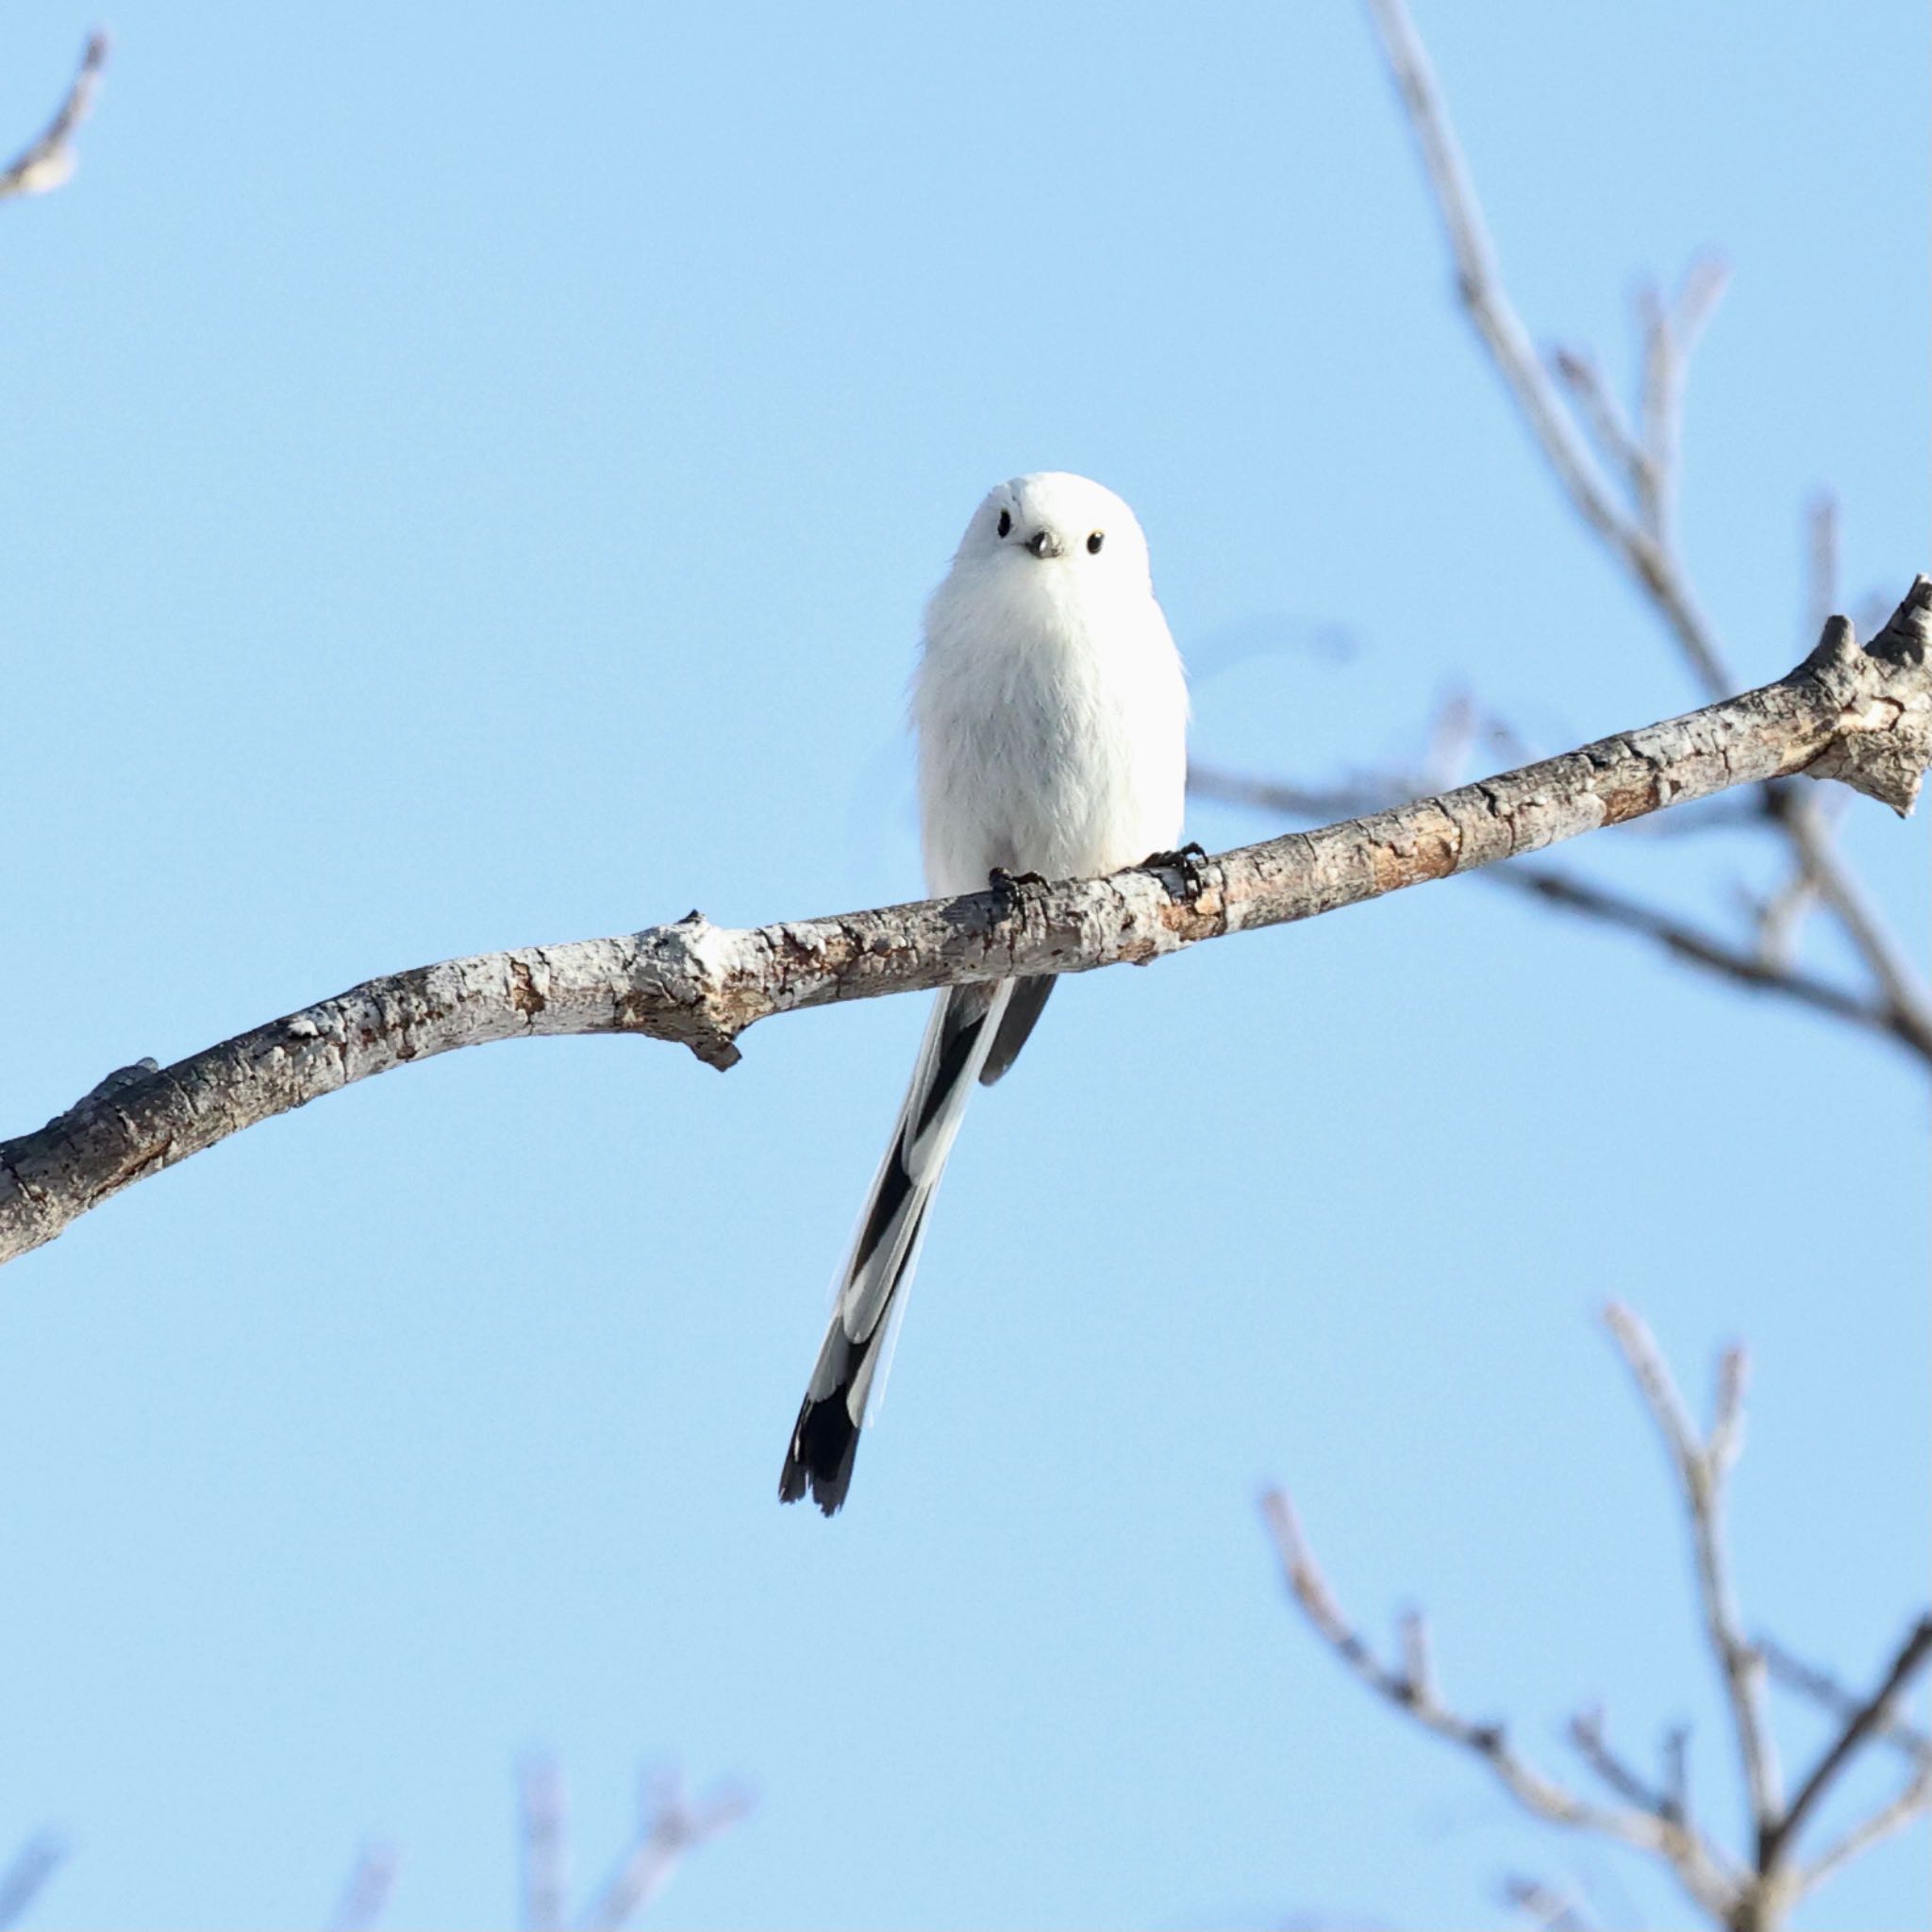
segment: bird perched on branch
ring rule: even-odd
[[[1016,881],[1095,876],[1167,854],[1178,842],[1183,808],[1188,700],[1182,665],[1152,588],[1147,542],[1128,505],[1099,484],[1067,473],[1035,473],[999,485],[982,501],[924,614],[923,653],[913,687],[924,861],[931,892],[949,897]],[[1010,1067],[1042,1011],[1055,978],[1041,975],[945,989],[938,995],[908,1091],[867,1203],[783,1467],[780,1499],[812,1498],[828,1516],[845,1502],[868,1404],[877,1393],[940,1180],[974,1084],[992,1084]]]

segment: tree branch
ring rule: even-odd
[[[1653,292],[1643,304],[1640,427],[1632,432],[1585,358],[1570,352],[1557,358],[1557,380],[1538,354],[1501,281],[1482,210],[1424,48],[1402,0],[1366,0],[1389,70],[1412,129],[1454,263],[1461,304],[1565,497],[1626,573],[1670,631],[1702,691],[1713,697],[1734,688],[1715,630],[1699,608],[1672,534],[1685,359],[1724,285],[1723,265],[1708,258],[1692,264],[1673,305]],[[1803,871],[1875,980],[1899,1031],[1932,1058],[1932,992],[1909,967],[1825,836],[1816,796],[1774,796],[1768,802]],[[1620,496],[1591,454],[1592,439],[1605,451],[1627,500]],[[1573,412],[1558,382],[1577,402]]]
[[[1773,1679],[1805,1694],[1843,1724],[1855,1717],[1865,1702],[1833,1675],[1802,1659],[1770,1637],[1760,1634],[1756,1641]],[[1932,1771],[1932,1736],[1892,1713],[1881,1726],[1881,1734],[1915,1762]]]
[[[42,134],[0,170],[0,200],[47,192],[65,183],[73,175],[76,163],[74,136],[90,110],[110,46],[107,34],[97,29],[89,39],[66,97]]]
[[[66,1857],[66,1847],[58,1838],[44,1831],[26,1840],[0,1874],[0,1932],[8,1932],[21,1923],[41,1893],[51,1874]]]
[[[1763,1838],[1759,1853],[1760,1869],[1768,1878],[1785,1859],[1802,1825],[1849,1760],[1867,1740],[1886,1730],[1891,1712],[1911,1679],[1932,1655],[1932,1615],[1922,1616],[1902,1643],[1880,1685],[1850,1716],[1838,1737],[1830,1743],[1784,1812]],[[1913,1783],[1924,1784],[1926,1775],[1923,1770]]]
[[[1721,1364],[1714,1417],[1707,1435],[1701,1435],[1690,1420],[1669,1370],[1647,1327],[1624,1305],[1611,1303],[1603,1317],[1670,1452],[1691,1526],[1694,1565],[1706,1631],[1724,1683],[1744,1773],[1755,1835],[1760,1848],[1778,1819],[1782,1801],[1780,1778],[1765,1699],[1765,1672],[1762,1659],[1744,1636],[1730,1573],[1723,1522],[1724,1485],[1736,1450],[1745,1364],[1741,1350],[1728,1350]]]
[[[1663,909],[1559,867],[1519,863],[1484,869],[1479,875],[1491,884],[1654,941],[1675,958],[1750,989],[1771,993],[1888,1038],[1923,1061],[1932,1057],[1901,1010],[1887,1000],[1852,991],[1798,967],[1773,946],[1739,946]],[[1198,796],[1275,811],[1293,818],[1318,821],[1339,810],[1369,808],[1367,801],[1351,791],[1332,791],[1242,776],[1208,767],[1190,772],[1190,791]],[[1754,804],[1749,821],[1762,823],[1763,812]]]
[[[1829,763],[1835,774],[1906,813],[1932,755],[1932,578],[1921,576],[1872,647],[1860,651],[1840,619],[1804,664],[1777,682],[1690,713],[1396,808],[1236,849],[1199,863],[1133,868],[1106,878],[906,905],[746,930],[713,927],[700,915],[625,936],[473,957],[375,979],[161,1069],[127,1068],[40,1130],[0,1144],[0,1263],[41,1244],[120,1190],[238,1131],[361,1079],[447,1050],[511,1038],[625,1032],[682,1043],[720,1069],[737,1060],[736,1037],[762,1017],[834,1002],[1028,974],[1077,972],[1153,958],[1226,933],[1305,919],[1748,784]]]
[[[1720,695],[1733,687],[1714,633],[1696,605],[1671,551],[1622,509],[1534,348],[1530,336],[1500,281],[1492,242],[1428,58],[1402,0],[1367,0],[1389,69],[1414,134],[1451,253],[1460,302],[1546,459],[1577,512],[1648,591],[1708,695]],[[1663,451],[1647,436],[1640,445],[1644,468],[1654,467]],[[1642,487],[1666,498],[1670,486],[1655,479]]]
[[[1520,1757],[1500,1724],[1473,1722],[1443,1703],[1430,1678],[1383,1665],[1342,1613],[1308,1545],[1291,1500],[1282,1491],[1265,1492],[1261,1506],[1291,1593],[1317,1633],[1363,1683],[1423,1727],[1475,1755],[1524,1809],[1550,1823],[1607,1837],[1662,1860],[1699,1905],[1722,1919],[1741,1878],[1722,1850],[1683,1820],[1650,1806],[1605,1807],[1586,1800]]]
[[[646,1778],[637,1838],[578,1923],[588,1932],[620,1932],[659,1894],[686,1855],[724,1832],[746,1816],[751,1808],[749,1795],[729,1786],[695,1804],[687,1797],[682,1778],[675,1774]]]
[[[395,1846],[380,1841],[364,1846],[352,1869],[330,1923],[330,1932],[372,1932],[391,1898],[400,1869],[400,1856]]]

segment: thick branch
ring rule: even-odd
[[[1487,868],[1479,875],[1490,884],[1653,941],[1675,958],[1734,983],[1781,997],[1887,1038],[1923,1061],[1932,1061],[1932,1040],[1914,1024],[1912,1011],[1883,997],[1850,990],[1802,968],[1765,944],[1751,947],[1734,943],[1660,908],[1557,867],[1518,864]],[[1190,790],[1194,795],[1281,813],[1288,817],[1318,822],[1340,810],[1369,808],[1369,801],[1351,791],[1330,791],[1243,776],[1207,767],[1190,769]],[[1763,809],[1753,804],[1742,822],[1763,823]],[[1687,812],[1686,825],[1699,822]]]
[[[1684,716],[1392,809],[1236,849],[1197,866],[1147,867],[1004,895],[988,892],[751,929],[715,928],[699,916],[626,936],[475,957],[381,977],[164,1068],[125,1069],[42,1129],[0,1145],[0,1262],[42,1243],[120,1189],[247,1126],[375,1074],[454,1048],[526,1036],[621,1032],[681,1042],[720,1068],[737,1059],[736,1036],[763,1017],[795,1008],[1023,974],[1068,973],[1149,959],[1229,932],[1297,921],[1429,880],[1474,870],[1605,826],[1829,761],[1835,774],[1906,812],[1932,752],[1932,578],[1921,577],[1870,650],[1859,650],[1839,619],[1806,663],[1779,681]]]

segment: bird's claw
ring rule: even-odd
[[[1000,923],[1024,923],[1028,897],[1044,890],[1048,882],[1041,874],[1029,871],[1015,874],[1003,867],[994,867],[989,874],[990,889],[996,902],[995,918]]]
[[[1144,868],[1152,870],[1176,870],[1182,874],[1188,898],[1197,900],[1208,884],[1208,867],[1209,856],[1198,841],[1191,841],[1179,848],[1152,854],[1141,862]]]

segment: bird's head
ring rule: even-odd
[[[1150,584],[1146,540],[1131,509],[1117,494],[1094,481],[1070,473],[1043,472],[1018,476],[995,487],[977,508],[961,542],[958,559],[1017,571],[1049,569],[1063,575],[1069,589],[1116,589],[1145,593]]]

